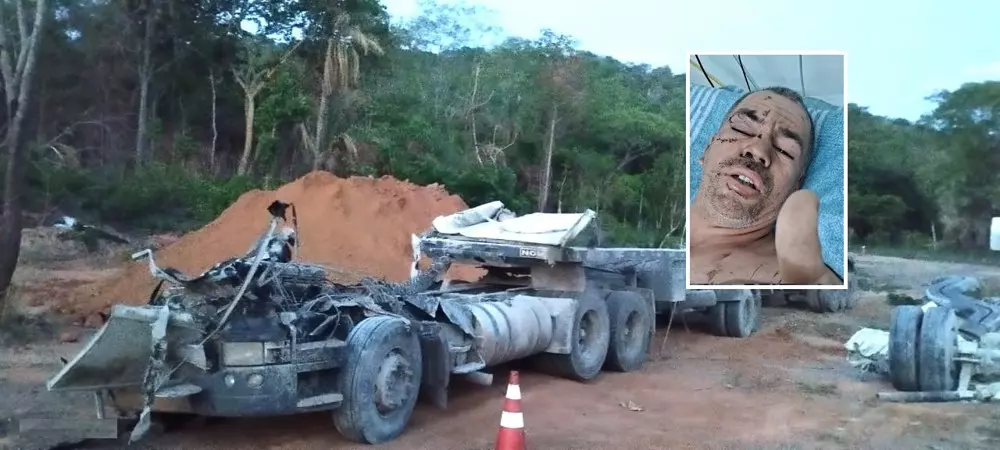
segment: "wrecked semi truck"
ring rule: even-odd
[[[145,306],[113,305],[107,322],[47,384],[49,391],[93,391],[99,417],[134,418],[130,442],[145,436],[157,418],[177,414],[226,417],[263,416],[330,410],[336,427],[347,439],[372,444],[392,440],[405,430],[420,393],[439,407],[447,407],[447,389],[454,376],[489,383],[488,368],[523,358],[542,371],[577,380],[592,380],[604,369],[631,372],[646,362],[657,311],[704,310],[717,334],[744,338],[756,330],[761,297],[750,291],[685,291],[682,251],[575,247],[570,242],[588,227],[596,214],[532,214],[517,218],[496,202],[436,220],[431,231],[414,240],[414,270],[410,280],[401,284],[366,278],[351,286],[330,282],[322,266],[291,261],[298,244],[295,228],[284,226],[290,205],[274,201],[269,228],[247,255],[222,261],[195,278],[157,265],[149,249],[132,256],[147,260],[152,274],[161,280]],[[442,279],[455,262],[485,267],[487,274],[474,283],[451,283]],[[431,257],[427,269],[415,270],[420,255]]]

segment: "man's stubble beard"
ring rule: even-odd
[[[728,228],[745,228],[755,223],[770,202],[773,191],[773,178],[761,162],[745,157],[733,157],[720,162],[715,172],[710,174],[710,182],[705,185],[710,217],[716,225]],[[763,198],[759,201],[750,205],[744,204],[727,192],[726,183],[731,177],[720,172],[724,169],[733,166],[741,166],[757,174],[763,182],[763,186],[758,187]]]

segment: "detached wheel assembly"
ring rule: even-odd
[[[422,353],[417,333],[401,319],[387,316],[376,316],[362,320],[351,331],[347,340],[348,355],[346,363],[338,377],[337,387],[344,397],[342,405],[334,411],[334,423],[342,435],[354,441],[370,444],[376,444],[390,441],[400,435],[409,421],[416,403],[422,375]]]
[[[918,306],[907,305],[896,307],[893,311],[890,331],[889,354],[890,377],[895,388],[900,391],[909,392],[930,392],[951,391],[957,388],[959,368],[955,358],[957,352],[959,320],[953,308],[943,307],[934,307],[924,311]]]

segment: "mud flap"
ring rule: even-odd
[[[420,334],[421,353],[423,357],[422,366],[421,394],[437,407],[443,409],[447,409],[448,397],[447,392],[450,381],[451,367],[450,354],[447,342],[441,338],[439,324],[424,322]]]

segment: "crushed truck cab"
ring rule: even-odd
[[[634,371],[646,363],[658,312],[704,311],[718,335],[748,337],[758,326],[760,294],[747,290],[685,291],[683,251],[659,249],[602,248],[574,245],[596,216],[593,210],[578,214],[531,214],[517,218],[498,201],[436,219],[430,231],[413,238],[412,278],[402,284],[367,278],[351,286],[330,282],[323,267],[291,261],[297,231],[279,227],[291,205],[275,202],[269,209],[271,225],[246,256],[228,259],[195,277],[157,266],[150,250],[133,256],[147,261],[151,274],[161,280],[146,306],[113,306],[108,322],[48,383],[49,391],[94,391],[100,418],[108,414],[137,419],[130,440],[143,438],[156,418],[172,413],[228,417],[280,415],[330,409],[336,428],[348,439],[373,444],[392,440],[405,430],[419,395],[441,408],[447,408],[449,384],[458,376],[483,385],[492,382],[491,368],[517,359],[552,375],[583,381],[596,379],[603,370]],[[453,264],[469,264],[485,269],[486,274],[471,283],[443,280]],[[427,256],[431,263],[421,271],[417,264]]]

